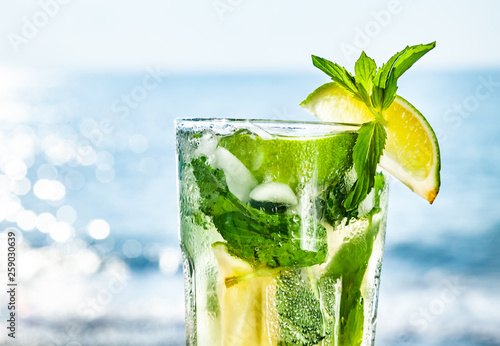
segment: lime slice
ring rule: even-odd
[[[402,97],[397,97],[388,109],[384,111],[385,118],[388,122],[386,146],[380,164],[385,169],[415,192],[432,203],[437,195],[440,185],[440,158],[438,142],[434,132],[424,116]],[[374,119],[373,115],[362,101],[357,100],[334,83],[327,83],[317,89],[302,102],[301,106],[313,114],[322,121],[332,122],[364,123]]]
[[[266,139],[251,133],[246,132],[221,138],[218,144],[225,148],[240,160],[250,171],[260,184],[275,182],[287,184],[296,194],[298,184],[314,180],[318,185],[329,184],[338,180],[352,165],[352,149],[356,139],[355,131],[332,134],[327,136],[309,137],[274,137]]]
[[[257,277],[239,282],[228,287],[225,283],[226,279],[236,276],[247,275],[253,273],[255,269],[248,263],[229,254],[224,243],[216,243],[211,245],[219,267],[220,278],[218,288],[218,293],[220,301],[223,345],[246,345],[250,346],[259,345],[276,345],[278,333],[273,326],[277,324],[277,314],[275,310],[274,296],[276,281],[273,277]]]

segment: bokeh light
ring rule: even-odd
[[[24,210],[20,212],[19,212],[17,216],[17,224],[19,228],[25,231],[30,231],[34,229],[36,227],[38,219],[37,215],[32,211],[30,210]]]
[[[64,205],[59,208],[56,213],[57,219],[58,221],[65,222],[69,224],[73,224],[75,222],[77,218],[77,214],[74,208],[68,205]]]
[[[160,245],[156,243],[149,243],[145,245],[143,250],[143,254],[145,258],[152,262],[158,261],[160,257],[161,249]]]
[[[23,179],[15,180],[11,181],[11,191],[15,194],[19,196],[23,196],[27,194],[30,191],[31,187],[31,181],[25,177],[21,178]]]
[[[91,145],[82,145],[77,149],[76,154],[76,158],[79,163],[84,166],[88,166],[92,165],[96,162],[97,156],[95,151]]]
[[[41,213],[38,217],[36,227],[40,232],[45,233],[50,233],[50,231],[52,227],[57,221],[55,217],[52,214],[48,213]]]
[[[21,159],[17,157],[10,156],[8,157],[4,157],[1,161],[0,165],[3,171],[10,177],[17,180],[22,178],[26,176],[27,172],[27,167],[25,163]]]
[[[16,196],[12,194],[8,194],[6,195],[0,196],[0,210],[3,210],[3,215],[6,220],[10,222],[17,222],[17,215],[24,209],[21,204],[20,199]]]
[[[74,146],[72,142],[59,137],[58,135],[51,133],[44,138],[42,142],[42,148],[45,153],[48,162],[50,162],[55,165],[62,165],[69,162],[74,158],[75,154]]]
[[[101,167],[105,167],[107,169],[100,168],[96,168],[95,173],[96,179],[102,183],[108,183],[112,181],[115,177],[115,170],[109,166],[107,165],[101,165]]]
[[[96,219],[96,220],[91,221],[89,225],[88,226],[88,232],[91,237],[97,240],[101,240],[107,238],[110,233],[110,227],[108,223],[104,220],[100,219]]]
[[[134,239],[127,239],[122,246],[122,251],[125,256],[129,258],[135,258],[141,255],[142,250],[142,246],[140,242]]]
[[[40,179],[35,183],[34,188],[34,193],[39,199],[46,200],[56,201],[60,200],[64,197],[66,193],[66,189],[64,185],[60,182],[56,180]]]
[[[181,263],[181,255],[179,250],[174,248],[167,248],[162,251],[159,262],[160,269],[165,273],[170,275],[176,273]]]
[[[58,242],[65,242],[72,238],[74,235],[74,231],[73,227],[69,224],[65,222],[55,222],[57,223],[53,224],[50,230],[50,237],[54,240]]]
[[[106,170],[112,168],[114,164],[114,158],[112,154],[110,152],[106,151],[99,151],[96,156],[96,164],[97,168],[104,170]]]

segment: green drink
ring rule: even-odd
[[[372,345],[374,340],[378,289],[384,242],[387,199],[387,178],[381,173],[376,174],[373,189],[356,208],[349,210],[343,205],[357,178],[353,163],[353,150],[358,134],[359,126],[328,123],[281,122],[214,119],[186,119],[176,121],[179,177],[180,241],[183,254],[186,289],[187,344],[193,345]]]
[[[312,55],[313,63],[333,80],[314,90],[300,105],[324,123],[279,122],[252,120],[202,119],[176,121],[179,177],[180,240],[185,261],[187,344],[195,345],[374,345],[378,290],[384,243],[388,188],[386,176],[378,170],[379,165],[432,204],[440,188],[440,162],[439,146],[434,132],[424,116],[405,99],[396,94],[398,79],[420,58],[436,46],[432,44],[408,46],[391,57],[387,63],[377,68],[376,63],[363,52],[355,65],[355,75],[329,60]]]

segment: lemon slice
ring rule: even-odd
[[[257,277],[229,286],[225,284],[226,279],[236,276],[247,275],[252,273],[256,270],[248,263],[229,254],[224,243],[214,243],[212,249],[219,266],[220,276],[218,287],[218,294],[220,298],[222,333],[222,345],[253,346],[257,345],[268,346],[276,345],[278,341],[278,332],[274,327],[277,323],[277,314],[274,301],[274,297],[276,290],[276,280],[271,277]]]
[[[416,193],[432,203],[436,197],[440,186],[440,158],[438,142],[434,132],[424,116],[407,101],[400,96],[396,96],[395,100],[388,109],[384,111],[385,118],[388,122],[387,128],[387,142],[379,165],[406,185]],[[356,99],[348,94],[345,90],[333,83],[327,83],[317,89],[302,102],[301,106],[313,114],[320,120],[326,122],[363,123],[373,120],[374,116],[362,101]]]

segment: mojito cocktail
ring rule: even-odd
[[[380,172],[379,165],[432,204],[440,188],[440,154],[436,135],[423,115],[405,99],[396,94],[398,79],[420,58],[436,46],[432,44],[408,46],[379,67],[363,52],[355,65],[355,76],[334,62],[312,55],[313,64],[333,79],[313,91],[300,105],[324,123],[278,122],[257,120],[189,119],[176,121],[180,210],[180,241],[184,259],[186,303],[187,343],[191,345],[346,345],[374,345],[378,290],[384,243],[388,187],[387,176]]]
[[[177,120],[177,142],[179,169],[180,235],[186,281],[186,313],[188,344],[197,345],[360,345],[371,345],[374,338],[378,287],[383,252],[387,195],[387,178],[380,172],[375,177],[375,187],[356,209],[346,210],[343,203],[356,180],[352,156],[359,126],[318,123],[277,122],[213,119]]]

